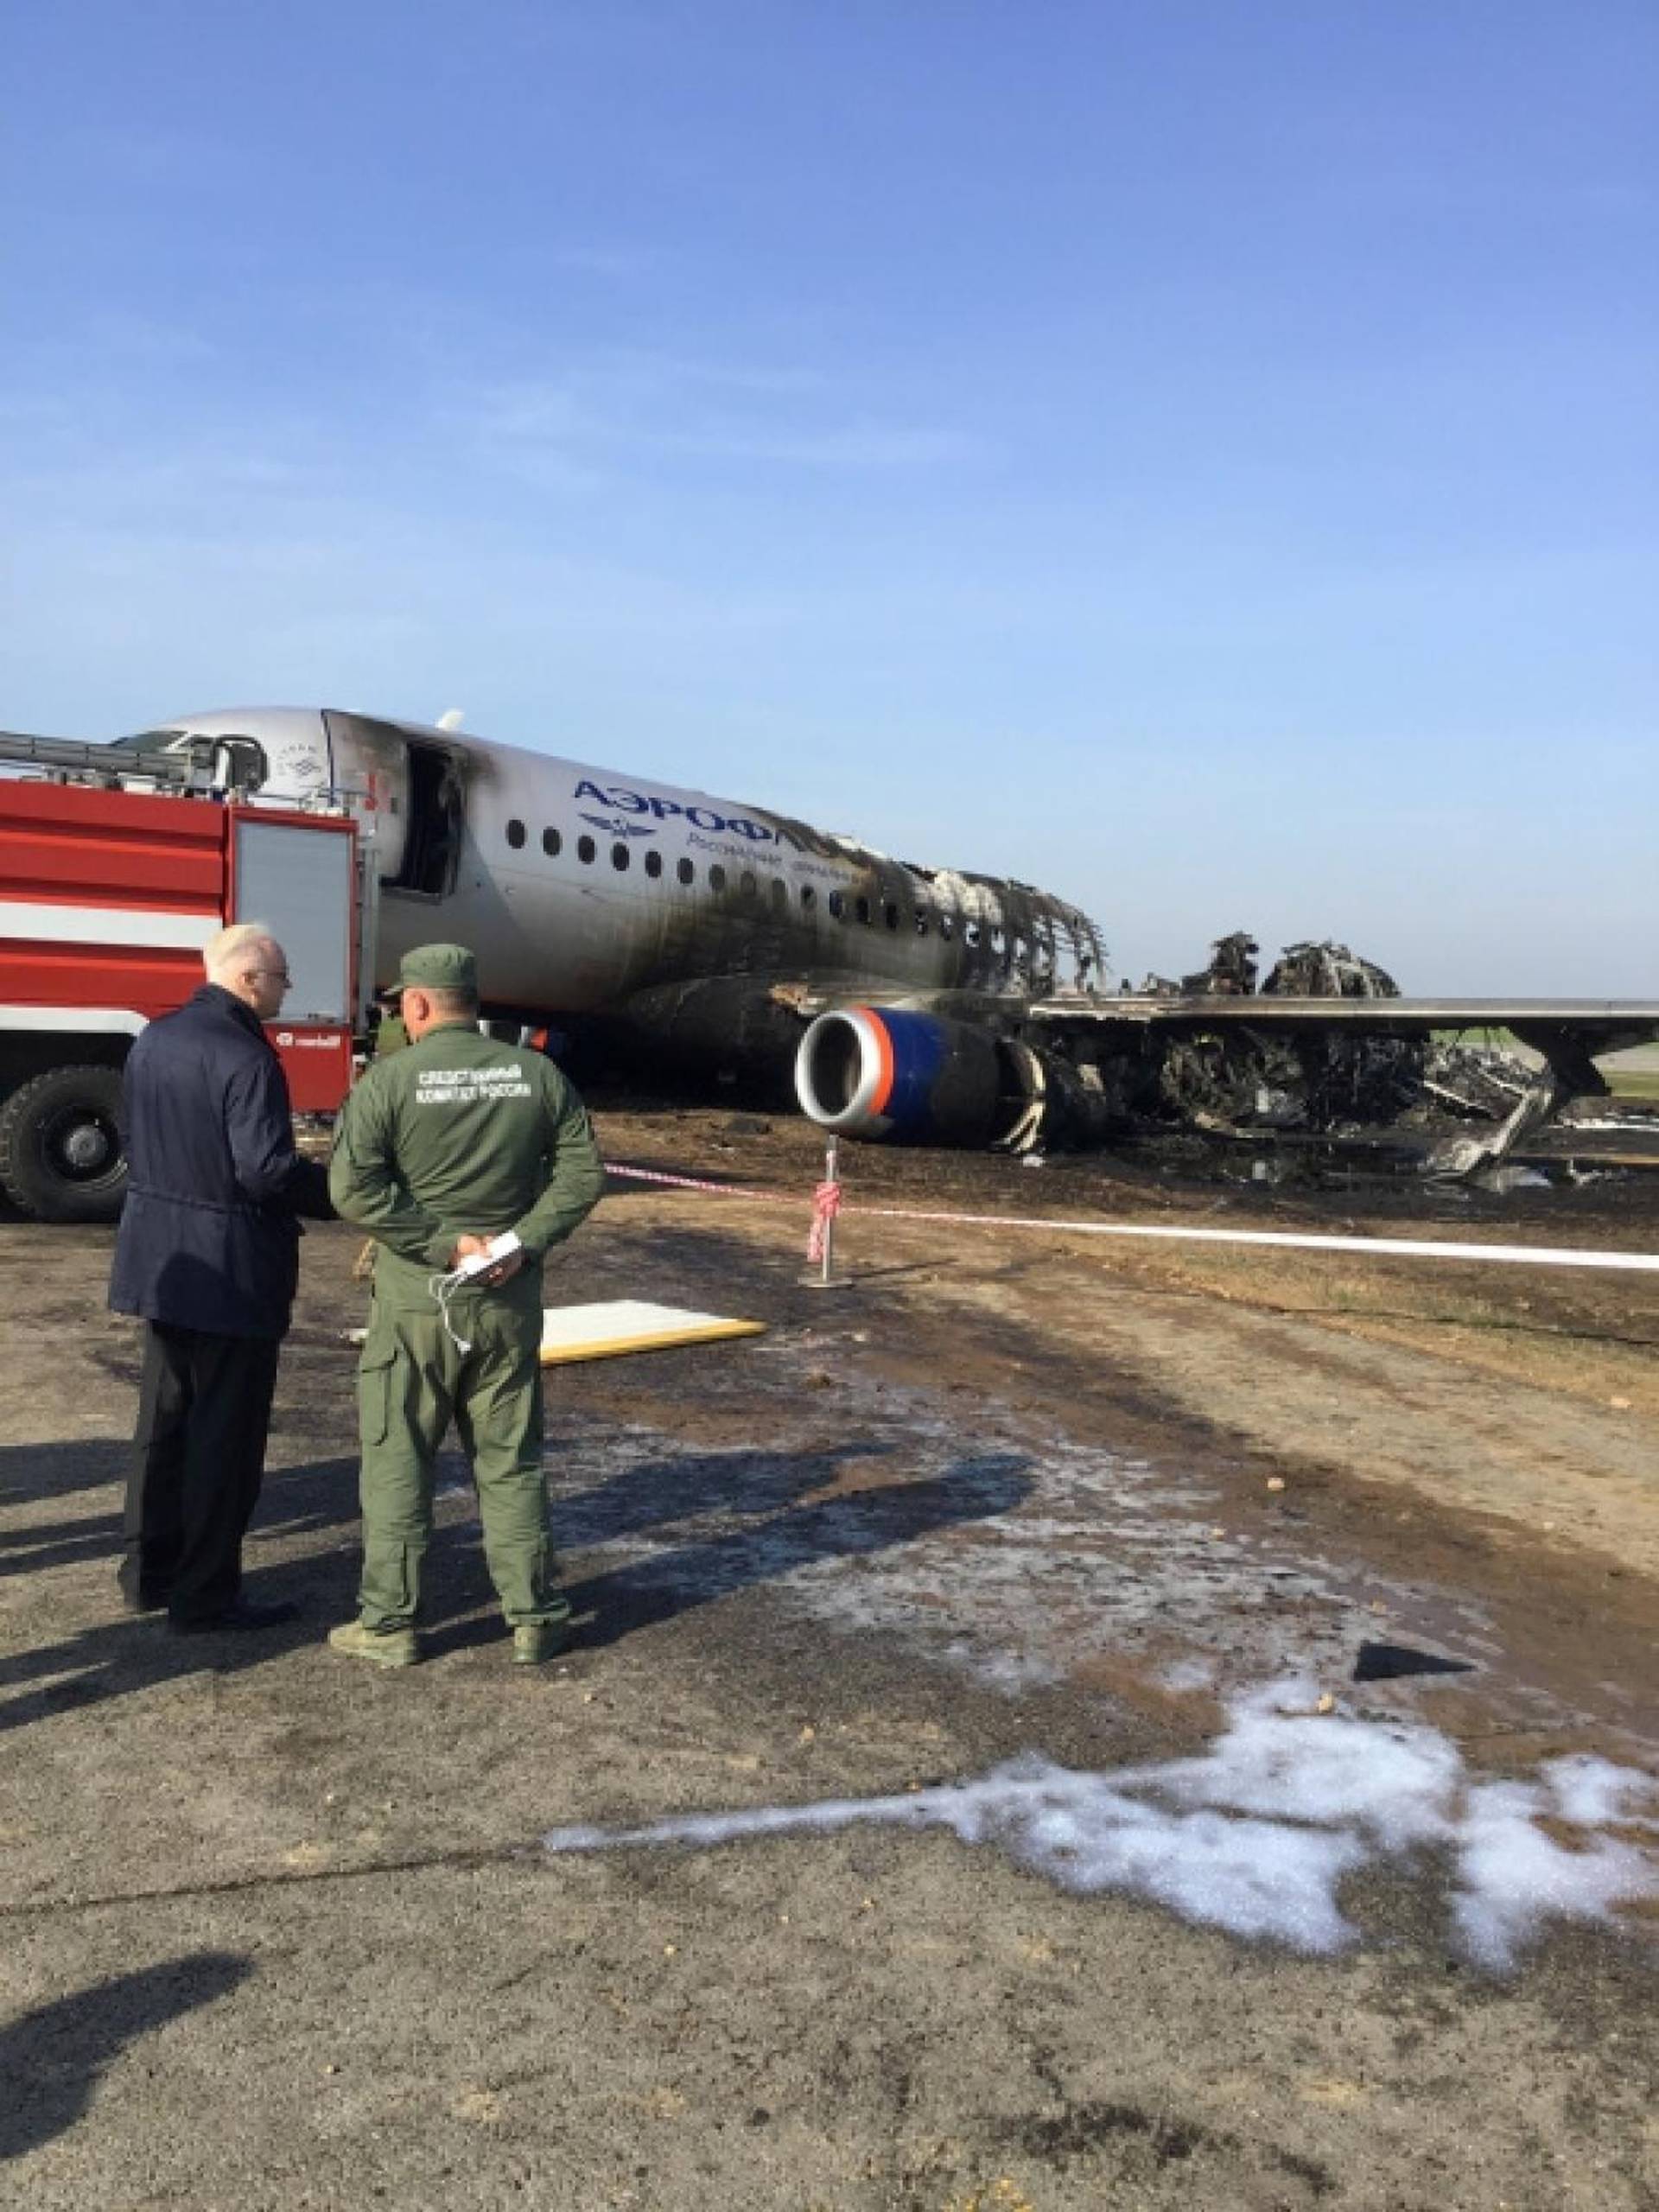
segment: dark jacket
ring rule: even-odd
[[[227,990],[208,983],[177,1011],[150,1024],[137,1038],[127,1062],[124,1078],[126,1143],[131,1179],[118,1234],[110,1295],[111,1308],[165,1324],[226,1336],[279,1338],[286,1332],[297,1280],[298,1214],[331,1217],[325,1167],[296,1155],[286,1077],[257,1015]]]

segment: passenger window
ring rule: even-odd
[[[829,911],[832,916],[838,919],[845,918],[845,901],[842,893],[837,888],[830,893],[827,902]]]
[[[548,827],[542,832],[542,845],[544,854],[550,857],[557,857],[562,848],[561,832],[556,828]]]
[[[918,906],[914,915],[914,925],[917,935],[925,937],[929,932],[929,920],[926,912]]]
[[[683,886],[690,886],[694,880],[695,872],[694,864],[688,859],[683,857],[678,861],[677,867],[677,879]]]
[[[626,842],[619,841],[612,846],[611,857],[613,868],[619,872],[626,872],[630,866],[631,857],[630,849]]]
[[[653,847],[646,851],[644,865],[646,874],[654,880],[662,876],[664,865],[662,853]]]
[[[788,901],[788,887],[783,878],[775,876],[771,882],[771,895],[774,907],[781,909],[786,906]]]
[[[981,925],[977,920],[970,920],[966,924],[963,933],[966,942],[970,947],[978,948],[982,939],[982,931]]]
[[[752,872],[744,871],[740,879],[740,891],[745,897],[753,897],[757,892],[758,887],[756,877]]]
[[[709,881],[711,888],[717,893],[723,891],[726,886],[727,879],[726,871],[721,864],[715,863],[710,866],[709,871]]]
[[[584,864],[592,864],[597,853],[595,842],[591,836],[584,835],[578,841],[576,850],[579,860]]]
[[[889,901],[884,904],[883,912],[886,926],[890,931],[897,931],[899,921],[899,909],[894,902]]]
[[[860,924],[868,925],[870,920],[871,913],[870,903],[868,898],[861,895],[856,901],[856,918]]]
[[[525,825],[522,820],[512,817],[506,824],[506,841],[509,846],[516,850],[523,848],[526,841]]]
[[[816,890],[810,884],[802,885],[800,895],[801,905],[804,911],[809,911],[813,908],[816,903]]]
[[[941,937],[948,941],[953,937],[955,923],[953,915],[947,911],[940,915],[938,925]]]

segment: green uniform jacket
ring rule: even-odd
[[[329,1175],[330,1193],[340,1216],[376,1238],[382,1247],[375,1270],[375,1299],[389,1309],[430,1308],[430,1276],[448,1268],[458,1236],[516,1231],[531,1263],[493,1295],[539,1303],[541,1255],[578,1227],[601,1195],[604,1173],[586,1111],[560,1071],[538,1053],[485,1039],[472,1022],[454,1021],[430,1029],[416,1043],[372,1065],[349,1094],[339,1118]]]

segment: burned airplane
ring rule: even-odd
[[[1382,973],[1338,947],[1296,947],[1257,989],[1254,945],[1243,936],[1221,941],[1211,969],[1179,984],[1112,989],[1100,930],[1078,908],[1031,886],[982,874],[923,868],[760,807],[499,744],[457,730],[328,709],[252,709],[184,716],[111,747],[144,753],[213,742],[244,753],[260,798],[287,806],[344,804],[372,836],[380,887],[375,972],[387,982],[410,944],[444,937],[476,949],[493,1019],[556,1030],[580,1061],[728,1085],[728,1094],[772,1098],[791,1084],[804,1112],[827,1129],[857,1138],[1027,1148],[1100,1142],[1148,1116],[1319,1128],[1358,1116],[1390,1118],[1422,1093],[1424,1041],[1433,1033],[1503,1025],[1541,1054],[1541,1072],[1478,1151],[1488,1158],[1569,1094],[1603,1088],[1590,1055],[1659,1033],[1659,1004],[1421,1001],[1402,998]]]

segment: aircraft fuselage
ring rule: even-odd
[[[1096,927],[1077,910],[1032,887],[982,874],[922,869],[763,808],[432,727],[321,709],[254,709],[180,717],[145,740],[241,733],[264,746],[271,772],[261,797],[301,804],[332,793],[357,813],[373,837],[382,887],[376,980],[391,981],[407,947],[437,938],[467,942],[476,951],[489,1004],[557,1017],[618,1013],[638,995],[709,981],[906,995],[961,992],[1016,1003],[1058,989],[1096,991],[1103,981],[1104,950]]]

